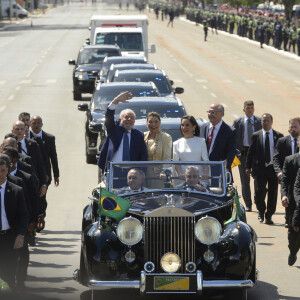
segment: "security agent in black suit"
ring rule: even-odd
[[[297,254],[300,248],[300,169],[299,167],[297,174],[294,186],[294,197],[296,204],[296,208],[293,217],[292,224],[294,233],[293,234],[295,238],[295,242],[291,245],[290,250],[289,260],[288,261],[289,265],[292,265],[296,262],[297,258]]]
[[[0,209],[0,277],[9,284],[11,288],[15,288],[15,278],[17,262],[17,256],[16,249],[22,248],[24,243],[24,237],[27,227],[27,209],[26,207],[23,189],[12,183],[7,181],[7,177],[9,169],[9,164],[7,159],[2,159],[0,155]]]
[[[30,120],[31,131],[29,131],[29,137],[41,141],[44,151],[46,162],[47,168],[47,186],[51,185],[52,177],[51,170],[53,170],[54,182],[55,186],[59,186],[59,174],[58,161],[55,142],[55,136],[52,135],[42,130],[43,124],[41,116],[33,116]],[[46,215],[47,202],[46,197],[46,193],[40,200],[39,217],[40,215],[39,222],[39,230],[42,230],[45,224],[44,218]]]
[[[246,205],[246,211],[252,211],[252,204],[250,182],[250,177],[245,173],[246,167],[246,159],[251,139],[253,133],[261,129],[262,128],[261,123],[261,118],[254,115],[254,102],[250,100],[244,102],[244,106],[243,110],[245,115],[239,118],[235,119],[233,123],[233,127],[237,130],[236,139],[237,143],[236,148],[240,151],[241,155],[240,157],[241,165],[238,166],[239,168],[240,177],[242,190],[242,194],[244,201]]]
[[[254,195],[255,202],[258,212],[258,218],[259,222],[263,222],[265,217],[265,223],[271,225],[273,224],[272,217],[276,210],[276,206],[278,189],[278,181],[273,164],[273,158],[276,145],[279,138],[284,136],[282,134],[272,129],[273,119],[271,114],[266,113],[261,116],[262,126],[262,130],[255,132],[252,136],[246,160],[246,173],[249,177],[252,173],[254,179],[255,197]],[[265,198],[267,191],[268,193],[267,208],[265,202]],[[268,190],[266,187],[268,184]]]
[[[296,251],[298,243],[300,242],[299,234],[297,234],[293,227],[293,218],[296,208],[297,204],[296,199],[294,193],[294,189],[297,173],[300,168],[300,156],[299,151],[298,153],[286,157],[284,163],[282,171],[281,190],[281,198],[282,204],[286,209],[286,213],[288,228],[288,240],[289,244],[290,254],[288,262],[289,265],[293,265],[293,260],[298,250]]]
[[[298,152],[299,152],[298,144],[299,140],[300,130],[300,118],[294,118],[289,120],[289,130],[290,135],[280,138],[277,143],[273,160],[274,162],[274,168],[277,176],[280,181],[282,178],[282,171],[284,163],[285,158],[290,155],[292,155]],[[286,214],[286,227],[288,227],[287,215],[287,211]]]
[[[30,238],[36,227],[38,219],[38,192],[37,187],[34,181],[33,176],[18,169],[18,152],[15,148],[9,147],[5,147],[2,153],[8,155],[11,161],[10,173],[7,177],[11,176],[22,180],[25,187],[24,192],[26,189],[26,202],[29,215],[28,222],[28,230],[25,235],[24,244],[23,248],[20,250],[16,277],[17,281],[17,287],[20,289],[24,289],[25,287],[24,283],[26,279],[27,275],[27,271],[29,263],[29,255],[28,242]],[[15,184],[19,185],[16,181]]]
[[[42,156],[39,146],[36,141],[29,139],[28,139],[24,137],[25,131],[25,126],[23,122],[21,121],[17,121],[13,124],[13,128],[12,132],[17,135],[18,139],[19,152],[20,150],[22,154],[24,154],[29,155],[31,158],[33,163],[33,167],[36,174],[39,180],[39,189],[40,197],[44,196],[46,192],[47,188],[46,181],[46,170]]]
[[[212,104],[207,112],[208,114],[208,118],[210,122],[201,125],[200,130],[200,137],[205,138],[207,146],[210,161],[227,161],[226,166],[227,170],[231,170],[231,165],[235,156],[236,146],[236,129],[232,127],[225,123],[222,119],[224,115],[224,109],[223,105],[219,104]]]

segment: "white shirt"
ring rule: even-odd
[[[14,171],[10,172],[10,175],[15,176],[15,175],[17,171],[17,167]]]
[[[208,135],[207,138],[210,134],[213,126],[214,127],[215,127],[213,134],[213,136],[212,141],[210,147],[209,154],[209,156],[212,151],[215,140],[219,130],[223,122],[222,120],[216,125],[212,125],[214,124],[210,123]]]
[[[294,136],[293,138],[290,134],[291,140],[291,141],[292,154],[295,154],[295,150],[294,152],[295,149],[295,147]],[[297,146],[299,141],[299,136],[296,140],[297,140]]]
[[[114,154],[112,158],[112,161],[115,162],[122,162],[123,160],[123,147],[124,133],[120,144],[120,145],[118,149]],[[117,106],[116,104],[110,103],[108,106],[109,109],[111,110],[115,110]],[[129,148],[130,150],[131,133],[131,129],[130,131],[126,131],[128,132],[129,144]]]
[[[28,152],[27,147],[25,142],[25,138],[24,138],[20,141],[18,142],[21,142],[22,152],[22,154],[28,155]]]
[[[38,133],[34,133],[32,130],[31,132],[33,136],[37,136],[41,138],[42,140],[42,135],[43,131],[42,130]]]
[[[1,186],[1,191],[0,189],[1,197],[1,217],[2,225],[1,230],[6,230],[10,229],[10,227],[7,218],[5,208],[4,202],[5,198],[5,192],[7,181],[7,179]]]
[[[273,130],[271,129],[267,132],[269,132],[269,136],[270,152],[270,159],[271,157],[270,163],[266,166],[272,165],[273,163],[274,149],[275,151],[274,147],[274,143]],[[266,134],[267,130],[266,132],[264,129],[262,129],[263,133],[263,146],[265,150],[265,144]]]
[[[248,141],[248,119],[249,119],[245,114],[244,119],[244,133],[243,146],[249,147],[251,141]],[[254,132],[254,117],[253,115],[250,119],[252,124],[252,132]]]

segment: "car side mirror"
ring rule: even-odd
[[[86,44],[89,45],[90,45],[90,39],[88,37],[86,40]]]
[[[174,93],[177,94],[182,94],[184,92],[184,88],[180,87],[176,87]]]
[[[72,60],[69,60],[69,65],[76,65],[76,61],[74,59],[70,59]]]
[[[88,104],[86,103],[80,103],[82,104],[78,104],[78,110],[81,111],[88,111],[89,109]]]
[[[172,80],[168,80],[170,81],[170,85],[173,86],[174,85],[174,81]]]
[[[155,53],[156,52],[156,48],[155,44],[152,44],[150,47],[150,53]]]
[[[89,130],[94,133],[98,133],[98,132],[102,131],[103,126],[101,125],[103,124],[92,122],[90,122],[89,125]]]
[[[100,193],[99,188],[95,188],[92,192],[92,196],[97,199],[99,199]]]

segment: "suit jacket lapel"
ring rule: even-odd
[[[9,219],[8,215],[11,210],[11,206],[12,202],[11,197],[12,194],[11,187],[8,181],[7,181],[6,185],[5,194],[5,200],[4,198],[5,206],[5,212],[6,210],[7,219]]]
[[[263,132],[261,129],[259,132],[259,143],[261,147],[262,151],[263,156],[264,155],[264,151],[263,138]]]
[[[220,141],[223,133],[225,129],[224,121],[223,121],[217,134],[215,138],[215,139],[211,153],[212,152],[213,152],[215,148]]]
[[[260,130],[260,123],[258,119],[256,119],[258,118],[254,116],[254,131],[256,131]]]

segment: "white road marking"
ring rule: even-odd
[[[300,87],[296,87],[297,90],[300,90]]]
[[[275,84],[279,83],[279,81],[277,80],[270,80],[270,83]]]
[[[20,84],[29,84],[33,81],[30,79],[28,80],[22,80],[21,79]]]
[[[9,101],[13,100],[15,96],[14,95],[10,95],[8,98]]]
[[[295,85],[296,84],[299,84],[300,86],[300,81],[298,80],[294,80]]]
[[[6,106],[2,106],[1,108],[0,106],[0,112],[3,112],[6,108]]]
[[[47,81],[46,79],[46,84],[52,83],[56,83],[57,81],[57,79],[48,79]]]
[[[228,107],[229,106],[224,103],[221,103],[225,109],[226,108]]]
[[[17,38],[11,38],[11,39],[7,41],[0,44],[0,48],[1,47],[5,46],[15,40]]]
[[[245,80],[245,82],[251,84],[255,83],[255,80]]]
[[[196,79],[197,82],[201,83],[208,82],[206,79]]]
[[[2,85],[6,83],[6,81],[4,80],[0,80],[0,85]]]
[[[232,81],[228,79],[221,80],[225,83],[232,83]]]
[[[31,75],[37,67],[37,65],[35,66],[29,71],[25,77],[27,78],[31,76]]]
[[[239,117],[238,115],[234,114],[231,115],[236,119]]]
[[[21,89],[20,88],[22,87],[18,86],[14,89],[17,91]]]
[[[177,59],[175,58],[172,59],[176,62],[177,62]]]
[[[180,64],[178,64],[180,68],[181,67],[190,77],[193,77],[191,73],[189,72],[188,71],[185,67]]]
[[[203,89],[207,89],[207,87],[203,85],[202,87]]]
[[[211,96],[215,98],[218,97],[213,93],[211,93]]]
[[[174,83],[175,82],[181,83],[183,81],[180,79],[172,79]]]

